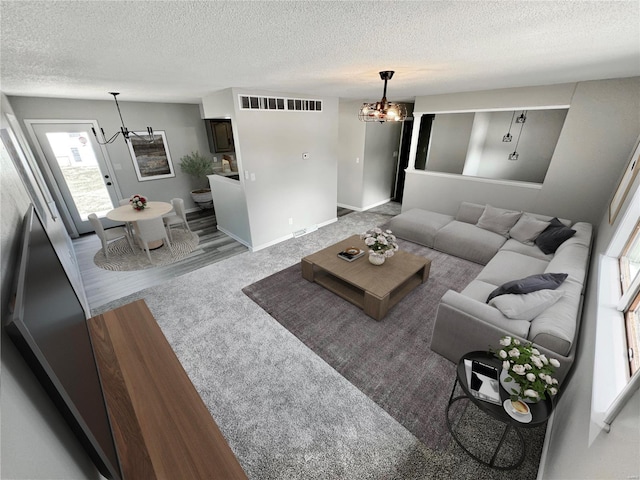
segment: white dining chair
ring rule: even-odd
[[[126,238],[130,248],[135,253],[128,231],[123,227],[116,227],[105,230],[100,220],[95,213],[90,213],[88,217],[96,233],[101,241],[104,255],[108,260],[108,247],[109,243],[124,237]]]
[[[133,227],[131,223],[132,222],[125,222],[125,227],[129,234],[133,239],[134,236]],[[125,199],[120,199],[119,202],[119,206],[123,206],[131,204],[128,198]]]
[[[143,247],[151,264],[153,264],[150,253],[149,243],[158,240],[163,240],[168,246],[171,252],[173,253],[173,249],[162,219],[162,216],[145,220],[138,220],[136,223],[135,233],[140,245]]]
[[[172,226],[177,225],[182,225],[183,230],[190,231],[184,207],[184,202],[182,198],[174,198],[170,201],[173,207],[173,211],[163,217],[163,220],[169,234],[170,239],[173,241],[172,234]]]

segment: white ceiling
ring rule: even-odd
[[[1,0],[1,88],[4,94],[109,100],[108,91],[121,91],[120,100],[198,103],[202,97],[220,89],[235,87],[373,101],[381,97],[383,85],[377,71],[395,69],[396,73],[388,85],[388,100],[405,102],[422,95],[569,82],[640,75],[640,0],[624,1],[298,1],[13,1]]]

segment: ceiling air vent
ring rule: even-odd
[[[240,109],[247,110],[267,110],[290,111],[307,111],[322,112],[322,101],[318,100],[308,99],[257,96],[239,95],[239,101]]]

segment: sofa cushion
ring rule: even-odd
[[[564,292],[563,296],[554,304],[541,313],[531,322],[528,340],[556,352],[561,355],[566,355],[570,352],[579,324],[579,316],[582,304],[581,285],[568,279],[557,289]]]
[[[475,225],[478,221],[484,212],[486,205],[482,205],[473,203],[466,202],[462,202],[459,207],[458,211],[456,215],[455,220]]]
[[[505,242],[507,238],[492,232],[481,229],[473,225],[463,222],[453,221],[440,229],[436,234],[433,248],[446,253],[484,265],[491,259]]]
[[[544,273],[548,265],[548,261],[512,252],[506,251],[501,249],[488,263],[476,278],[485,282],[493,284],[497,287],[507,282],[526,277],[531,275]]]
[[[385,227],[391,230],[397,237],[432,248],[434,245],[435,234],[444,226],[453,221],[453,216],[438,213],[420,209],[411,209],[394,217],[387,223]]]
[[[578,222],[572,225],[571,224],[571,229],[577,232],[567,240],[562,243],[555,252],[556,254],[560,252],[565,248],[569,246],[574,244],[581,245],[587,248],[590,248],[591,244],[593,228],[591,224],[583,222]]]
[[[502,235],[506,237],[508,235],[509,231],[516,223],[522,214],[522,212],[520,212],[492,207],[491,205],[486,205],[485,209],[478,221],[476,225],[480,228]]]
[[[492,292],[487,299],[487,303],[493,298],[500,295],[509,294],[523,294],[545,289],[555,289],[566,279],[568,275],[564,273],[547,273],[543,274],[532,275],[527,277],[505,283]]]
[[[466,297],[473,299],[479,302],[484,303],[489,294],[498,286],[481,280],[475,279],[468,284],[460,293]]]
[[[514,226],[509,231],[509,236],[514,239],[526,245],[533,245],[535,240],[550,224],[551,222],[539,220],[525,213],[523,213]]]
[[[534,243],[545,253],[554,253],[562,243],[572,237],[576,232],[576,230],[571,229],[565,225],[559,220],[557,218],[553,218],[545,231],[544,231],[536,238]]]
[[[501,247],[500,251],[509,251],[517,253],[535,258],[549,262],[554,256],[553,254],[546,254],[541,251],[540,248],[535,245],[526,245],[514,239],[510,239]]]
[[[546,268],[544,273],[567,273],[570,279],[582,285],[585,283],[589,257],[589,249],[579,244],[573,244],[562,248],[562,251],[558,251]]]
[[[489,305],[496,307],[507,317],[511,319],[531,321],[540,314],[560,299],[564,293],[563,291],[548,289],[544,289],[526,294],[506,294],[497,296],[489,301]]]

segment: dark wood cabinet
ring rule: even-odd
[[[212,153],[221,153],[231,152],[235,151],[231,120],[206,120],[207,126],[207,132]]]

